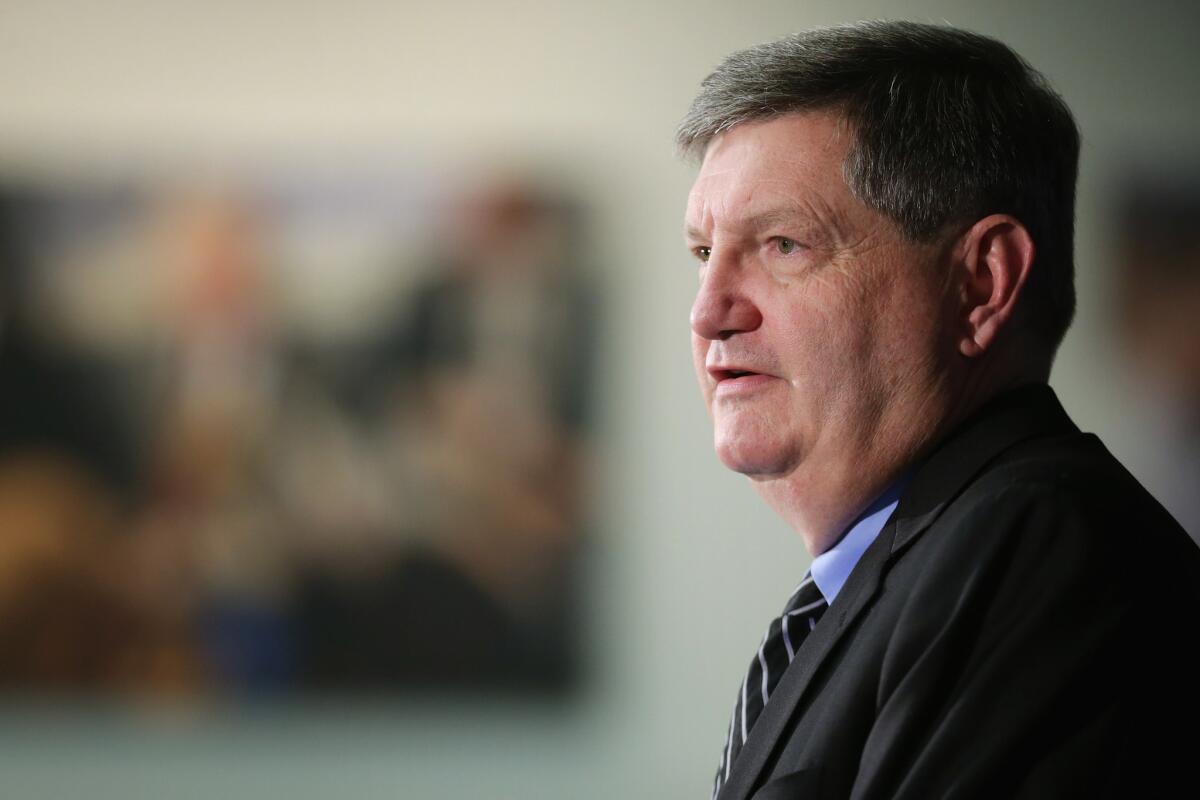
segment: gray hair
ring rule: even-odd
[[[951,226],[967,225],[991,213],[1008,213],[1026,225],[1037,247],[1036,263],[1023,292],[1028,324],[1052,352],[1062,340],[1075,312],[1073,251],[1074,205],[1080,135],[1069,109],[1038,72],[1003,43],[981,35],[948,27],[901,21],[871,21],[804,32],[731,54],[706,78],[675,136],[681,154],[701,158],[712,138],[740,124],[802,111],[835,110],[851,123],[855,138],[843,170],[849,188],[861,201],[893,220],[912,241],[933,241]]]

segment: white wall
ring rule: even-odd
[[[96,713],[58,719],[6,710],[0,717],[0,794],[6,797],[257,797],[706,798],[736,684],[765,624],[810,561],[803,547],[739,477],[723,472],[712,454],[706,418],[693,384],[687,346],[687,314],[696,279],[678,233],[691,170],[672,159],[671,132],[701,78],[729,51],[816,24],[884,16],[956,23],[1006,40],[1046,73],[1076,112],[1085,136],[1079,209],[1079,318],[1060,358],[1055,383],[1075,417],[1136,463],[1140,437],[1120,424],[1137,395],[1112,351],[1103,316],[1109,295],[1105,192],[1125,152],[1182,150],[1200,138],[1200,50],[1193,45],[1200,17],[1193,3],[829,2],[511,2],[64,2],[5,0],[0,5],[0,168],[32,172],[142,160],[314,159],[393,154],[399,162],[481,151],[545,151],[568,160],[601,197],[600,259],[608,268],[611,325],[602,389],[601,543],[590,579],[593,688],[572,708],[394,706],[363,708],[273,709],[229,715]]]

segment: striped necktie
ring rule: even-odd
[[[780,616],[772,620],[742,682],[732,715],[726,742],[716,777],[712,797],[716,797],[729,776],[732,763],[744,745],[751,729],[801,644],[828,606],[809,572],[793,592]]]

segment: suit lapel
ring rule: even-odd
[[[802,644],[749,735],[719,795],[719,800],[746,800],[754,790],[819,668],[841,639],[871,604],[891,563],[936,520],[949,503],[994,458],[1017,443],[1039,436],[1078,432],[1048,385],[1033,385],[1015,389],[986,404],[947,438],[923,461],[901,498],[897,510],[862,556],[828,611]]]

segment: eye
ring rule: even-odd
[[[775,241],[778,252],[784,255],[789,255],[796,251],[800,246],[796,241],[786,237],[777,237]]]
[[[707,246],[695,246],[692,251],[696,258],[702,262],[706,262],[709,260],[711,253],[711,248]]]

